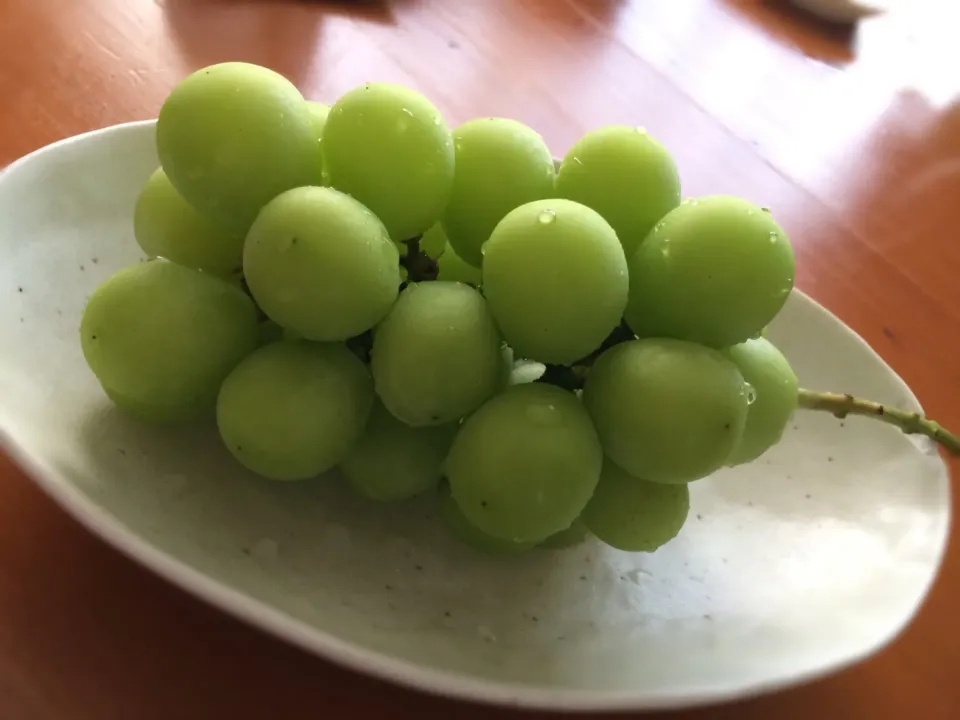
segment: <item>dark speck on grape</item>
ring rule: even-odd
[[[92,335],[91,338],[93,340],[97,340],[97,335]]]
[[[827,460],[829,462],[834,462],[834,458],[832,457],[828,457]]]
[[[18,291],[19,293],[23,293],[23,289],[22,287],[18,287]]]
[[[481,507],[483,508],[487,508],[488,506],[488,505],[487,501],[481,501]]]
[[[697,514],[696,516],[697,520],[702,520],[703,518],[701,514]]]
[[[450,618],[452,617],[452,615],[450,611],[445,611],[444,614],[445,617]]]

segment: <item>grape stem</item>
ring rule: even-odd
[[[800,408],[815,411],[826,411],[841,419],[853,414],[876,419],[898,428],[906,434],[924,435],[942,446],[952,456],[960,456],[960,437],[920,413],[902,410],[851,395],[800,389],[798,393],[798,404]],[[538,381],[555,385],[573,391],[581,389],[591,366],[598,356],[611,347],[635,338],[626,324],[622,323],[610,335],[596,352],[570,366],[556,365],[547,365],[544,374]]]
[[[840,419],[853,415],[870,417],[895,426],[905,433],[923,435],[933,440],[943,447],[953,456],[960,456],[960,437],[948,431],[935,421],[928,419],[921,413],[905,411],[851,395],[814,391],[806,389],[799,389],[799,407],[809,410],[829,412]]]
[[[407,270],[407,282],[419,282],[436,280],[439,270],[436,260],[430,257],[419,248],[420,236],[404,241],[406,248],[405,254],[400,256],[399,265]]]

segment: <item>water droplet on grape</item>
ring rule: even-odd
[[[402,111],[404,113],[411,117],[415,117],[412,111],[407,108],[403,108]]]
[[[548,209],[541,212],[538,216],[538,220],[540,224],[547,225],[552,224],[556,219],[556,213],[553,209]]]
[[[776,244],[779,239],[779,235],[776,231],[771,231],[769,235],[771,244]]]
[[[749,383],[745,383],[743,390],[748,405],[752,405],[757,399],[757,394],[755,388]]]
[[[579,157],[574,156],[573,160],[576,164],[581,165],[583,164]]]
[[[642,135],[646,135],[647,131],[645,127],[641,126],[637,126],[635,129],[636,133]]]
[[[560,425],[562,421],[562,413],[553,405],[532,405],[526,409],[526,417],[532,424],[543,427],[548,427]]]

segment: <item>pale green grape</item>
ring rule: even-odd
[[[535,547],[537,543],[531,542],[516,542],[495,537],[484,532],[470,523],[462,513],[456,502],[448,491],[442,493],[440,503],[440,517],[449,529],[463,542],[476,550],[487,554],[504,556],[521,554]]]
[[[244,235],[219,225],[197,211],[178,194],[161,168],[157,169],[148,180],[137,201],[134,213],[134,236],[141,249],[150,257],[160,257],[185,266],[231,278],[240,269]]]
[[[343,344],[281,341],[261,347],[243,361],[224,381],[217,402],[217,423],[223,443],[245,467],[267,478],[279,480],[302,480],[321,474],[341,462],[362,435],[374,398],[372,382],[367,368]]]
[[[704,477],[724,465],[742,436],[748,409],[747,387],[737,366],[718,351],[692,343],[669,339],[642,339],[619,344],[604,352],[593,365],[586,379],[582,400],[596,427],[606,455],[631,474],[653,482],[680,483]]]
[[[556,186],[558,196],[577,201],[599,212],[615,230],[624,248],[628,259],[658,221],[680,203],[680,180],[675,162],[665,148],[642,128],[622,126],[606,126],[586,133],[567,153],[559,170]]]
[[[602,462],[602,451],[597,434],[584,408],[573,394],[552,385],[534,383],[513,386],[495,396],[463,422],[446,462],[445,468],[453,496],[468,521],[485,533],[514,542],[538,542],[569,527],[576,519],[589,499],[599,478]]]
[[[448,244],[447,238],[440,223],[437,223],[427,230],[419,241],[419,249],[424,252],[430,257],[434,259],[440,258],[443,254]]]
[[[473,411],[498,389],[504,371],[500,337],[485,300],[476,290],[460,283],[436,281],[410,285],[402,293],[388,316],[376,329],[373,340],[371,367],[379,396],[388,410],[403,422],[414,427],[445,424],[457,420]]]
[[[442,223],[451,246],[464,261],[479,268],[483,259],[481,248],[502,218],[512,210],[529,202],[554,196],[555,170],[553,158],[541,136],[530,128],[516,121],[502,118],[484,118],[469,121],[454,129],[455,169],[452,193],[443,215]]]
[[[319,144],[322,142],[323,133],[330,110],[328,105],[321,103],[308,100],[307,105],[313,130],[313,134]],[[322,151],[321,153],[321,171],[322,185],[329,186],[329,180],[327,172],[322,166]]]
[[[799,386],[798,379],[787,360],[773,344],[761,337],[731,347],[722,352],[737,365],[752,390],[748,390],[748,399],[754,399],[749,409],[742,439],[727,462],[731,465],[743,464],[754,460],[780,441],[784,430],[797,407]]]
[[[437,487],[442,477],[441,467],[456,432],[456,424],[433,427],[413,428],[403,423],[386,410],[379,400],[374,405],[362,439],[352,449],[340,464],[345,477],[360,493],[374,500],[389,502],[404,500]]]
[[[628,272],[623,250],[611,226],[595,211],[569,200],[553,199],[529,203],[510,212],[498,225],[484,246],[483,287],[485,296],[506,340],[520,356],[546,363],[568,364],[582,358],[597,348],[620,321],[628,296]]]
[[[549,549],[567,549],[581,544],[589,538],[590,532],[579,517],[566,529],[552,535],[540,543],[538,547]]]
[[[310,340],[325,341],[344,340],[370,329],[386,315],[397,296],[400,281],[397,249],[379,220],[366,208],[351,197],[331,188],[305,187],[286,191],[266,205],[251,228],[244,247],[243,262],[247,284],[260,307],[272,320]]]
[[[448,243],[437,261],[438,267],[438,275],[437,279],[465,283],[478,288],[481,284],[481,270],[463,261],[456,253]]]
[[[714,196],[684,202],[661,221],[630,258],[630,295],[625,317],[632,330],[640,337],[666,336],[689,340],[720,348],[757,336],[782,308],[794,284],[794,255],[788,238],[768,213],[746,201],[729,196]]]
[[[244,63],[232,62],[208,67],[193,73],[176,86],[162,106],[157,123],[157,150],[163,169],[178,192],[199,211],[233,229],[245,233],[263,205],[285,190],[321,182],[321,156],[308,106],[296,88],[282,76],[266,68]]]
[[[256,347],[258,336],[257,310],[248,296],[217,277],[161,260],[132,265],[116,273],[95,290],[84,310],[80,328],[82,350],[88,365],[119,406],[147,419],[185,420],[213,408],[220,384],[234,366]]]
[[[652,552],[677,536],[686,520],[689,509],[689,490],[687,484],[666,484],[649,482],[632,476],[607,458],[597,488],[582,514],[583,523],[599,539],[612,547],[629,552]]]
[[[372,210],[385,225],[393,239],[399,243],[421,235],[438,221],[450,196],[454,173],[454,151],[450,131],[438,110],[422,95],[402,86],[384,83],[370,83],[346,93],[332,107],[325,126],[322,147],[325,168],[332,186],[354,197]]]
[[[195,402],[188,402],[180,404],[169,404],[161,402],[145,402],[118,392],[106,386],[102,386],[103,391],[112,403],[126,413],[144,421],[159,425],[175,425],[208,412],[212,409],[209,396],[203,398]]]

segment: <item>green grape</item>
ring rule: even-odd
[[[435,260],[440,258],[443,254],[448,244],[447,238],[440,223],[436,223],[428,230],[424,234],[420,240],[419,245],[419,249]]]
[[[413,428],[396,419],[378,400],[374,405],[363,437],[341,462],[341,470],[353,487],[370,499],[387,502],[404,500],[437,487],[442,477],[441,467],[457,429],[455,424],[433,427]]]
[[[161,257],[182,265],[230,278],[240,269],[244,235],[221,227],[198,212],[178,194],[161,168],[153,173],[142,190],[135,207],[134,216],[134,235],[139,246],[149,257]]]
[[[161,108],[156,129],[157,151],[163,168],[175,188],[192,205],[204,214],[235,230],[245,233],[264,204],[285,190],[321,182],[321,155],[308,107],[298,90],[282,76],[266,68],[244,63],[230,62],[204,68],[187,77],[175,87]]]
[[[331,188],[305,187],[286,191],[266,205],[251,228],[244,247],[243,262],[246,280],[254,298],[266,315],[282,326],[294,330],[308,340],[327,341],[344,340],[370,329],[384,317],[396,299],[399,285],[398,252],[379,220],[366,208],[351,197]]]
[[[234,366],[256,347],[258,336],[256,308],[248,296],[217,277],[161,260],[132,265],[116,273],[95,290],[84,310],[80,328],[82,352],[93,373],[118,405],[145,419],[165,417],[168,422],[186,420],[213,408],[220,384]]]
[[[565,156],[558,173],[556,185],[558,195],[584,204],[601,214],[615,230],[623,246],[628,259],[658,221],[680,204],[680,180],[675,162],[666,149],[643,129],[623,126],[607,126],[586,133]]]
[[[372,382],[367,368],[343,344],[281,341],[260,348],[244,360],[224,381],[217,402],[217,424],[224,444],[240,463],[259,475],[276,480],[300,480],[317,476],[340,463],[362,435],[374,398]]]
[[[330,110],[328,105],[322,103],[311,101],[307,101],[307,106],[310,117],[314,137],[318,143],[322,143],[322,139],[323,133]],[[327,172],[322,166],[322,151],[320,156],[321,164],[321,184],[324,186],[329,186],[329,180]]]
[[[688,342],[669,339],[640,339],[616,345],[602,354],[593,365],[586,379],[582,400],[595,425],[607,456],[631,474],[654,482],[685,483],[708,475],[724,465],[742,436],[748,410],[747,386],[737,366],[718,351]]]
[[[668,336],[722,348],[758,335],[782,308],[794,284],[794,255],[788,238],[768,213],[746,201],[729,196],[713,196],[685,202],[662,220],[630,258],[630,295],[625,317],[632,330],[640,337]]]
[[[450,530],[456,536],[463,542],[476,550],[491,555],[507,556],[520,554],[536,547],[536,542],[516,542],[495,537],[484,532],[471,524],[463,514],[451,494],[447,491],[441,494],[440,507],[440,517]]]
[[[200,415],[212,409],[208,396],[195,402],[188,402],[180,404],[170,404],[159,402],[145,402],[118,392],[106,386],[101,386],[110,401],[121,410],[130,415],[146,422],[158,425],[175,425]]]
[[[627,265],[622,248],[613,229],[596,211],[569,200],[553,199],[529,203],[510,212],[498,225],[484,246],[483,277],[484,294],[507,342],[522,356],[545,363],[570,364],[594,351],[619,323],[627,301],[628,281]]]
[[[332,107],[325,126],[322,147],[325,167],[332,186],[354,197],[372,210],[385,225],[393,239],[399,243],[421,235],[439,220],[450,196],[454,173],[454,152],[451,134],[439,111],[422,95],[402,86],[384,83],[370,83],[346,93]]]
[[[460,283],[436,281],[409,285],[402,293],[386,319],[377,327],[373,341],[371,366],[378,395],[391,413],[406,424],[417,427],[444,424],[457,420],[473,411],[499,388],[503,372],[500,336],[485,300],[476,290]]]
[[[607,458],[597,488],[583,512],[582,519],[586,527],[603,542],[617,549],[632,552],[652,552],[677,536],[685,522],[689,511],[689,489],[687,484],[665,484],[649,482],[632,476]]]
[[[438,280],[452,281],[464,283],[478,288],[481,284],[481,270],[463,261],[456,253],[448,243],[437,261],[438,269]]]
[[[442,224],[451,246],[464,261],[479,268],[483,260],[481,248],[502,218],[512,210],[529,202],[553,197],[556,174],[553,158],[541,136],[530,128],[516,121],[502,118],[484,118],[470,121],[454,129],[455,169],[452,193],[443,215]]]
[[[587,540],[589,536],[590,532],[579,517],[566,529],[552,535],[540,543],[538,547],[549,549],[567,549],[581,544]]]
[[[787,360],[773,344],[761,337],[730,347],[722,352],[737,365],[752,390],[748,389],[748,400],[754,400],[750,405],[742,438],[727,463],[731,465],[743,464],[754,460],[780,441],[783,433],[798,404],[799,381]]]
[[[517,542],[538,542],[571,526],[589,499],[599,478],[602,462],[602,451],[598,437],[589,417],[575,395],[557,387],[540,383],[513,386],[495,396],[464,421],[447,458],[445,468],[454,498],[468,521],[487,534]]]

